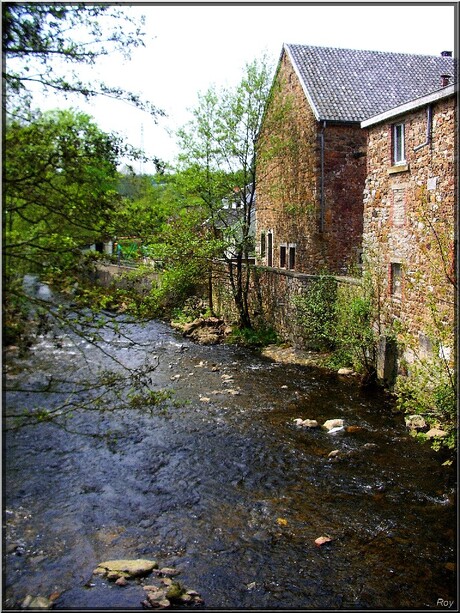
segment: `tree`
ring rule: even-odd
[[[156,241],[164,225],[180,206],[179,199],[174,183],[174,177],[166,174],[146,175],[137,175],[126,170],[120,174],[117,189],[124,202],[113,221],[115,236],[134,236],[140,239],[144,245]]]
[[[233,297],[241,327],[248,327],[252,325],[248,301],[250,277],[249,258],[254,248],[252,228],[256,191],[256,143],[266,103],[268,98],[271,79],[267,59],[246,64],[244,75],[239,85],[233,89],[224,89],[218,93],[213,87],[199,97],[197,106],[193,112],[193,120],[179,132],[182,153],[180,157],[181,170],[188,178],[187,197],[194,199],[195,205],[201,207],[216,238],[221,235],[227,242],[223,254]]]
[[[37,273],[45,280],[73,282],[72,273],[79,262],[83,245],[113,234],[114,215],[120,202],[117,190],[117,165],[128,150],[116,135],[103,133],[87,115],[73,111],[60,111],[43,114],[32,108],[33,94],[38,87],[47,93],[80,94],[87,98],[100,94],[127,101],[157,116],[163,114],[150,103],[129,92],[100,83],[85,83],[69,68],[93,64],[101,57],[117,50],[129,57],[129,50],[143,43],[140,26],[119,9],[106,5],[43,3],[3,3],[4,102],[7,120],[5,126],[5,158],[3,180],[4,205],[3,214],[4,227],[3,254],[4,271],[3,300],[4,343],[25,345],[29,334],[58,325],[73,340],[81,338],[106,353],[100,329],[107,326],[120,335],[118,323],[69,301],[49,302],[27,292],[23,282],[24,273]],[[139,367],[124,366],[113,356],[115,373],[100,372],[98,380],[80,382],[81,388],[101,390],[96,404],[90,400],[89,407],[100,409],[102,401],[114,392],[133,390],[134,402],[155,403],[160,397],[149,388],[150,374],[156,364]],[[89,408],[74,400],[62,403],[51,412],[41,405],[20,417],[19,425],[66,418],[75,408]],[[62,385],[71,396],[69,382],[54,379],[37,393],[62,393]],[[79,383],[74,381],[77,394]]]
[[[33,122],[8,121],[5,138],[4,195],[4,234],[3,253],[7,279],[26,272],[49,273],[51,268],[66,268],[74,263],[82,247],[110,235],[111,218],[119,201],[116,191],[117,163],[123,149],[119,139],[100,130],[87,115],[74,111],[56,111],[42,114]]]
[[[59,92],[66,95],[76,93],[88,98],[98,95],[103,95],[126,101],[156,116],[164,114],[148,101],[144,101],[137,95],[118,87],[110,87],[103,83],[83,82],[74,68],[83,65],[94,65],[99,58],[119,51],[129,59],[130,49],[143,45],[142,19],[138,23],[121,10],[106,4],[91,5],[84,3],[71,4],[59,3],[6,3],[2,5],[3,29],[2,48],[4,60],[3,79],[6,90],[6,107],[11,112],[24,112],[24,106],[30,105],[32,89],[37,87],[47,92]]]

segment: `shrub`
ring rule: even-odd
[[[297,319],[302,329],[305,344],[312,349],[320,350],[331,349],[335,346],[336,338],[335,332],[336,318],[336,313],[335,306],[337,298],[337,282],[334,277],[327,275],[322,275],[317,278],[312,280],[304,293],[294,298],[294,303],[297,313]]]

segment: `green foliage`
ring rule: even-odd
[[[361,287],[344,285],[340,288],[335,306],[336,316],[335,340],[337,352],[341,357],[345,365],[349,365],[359,372],[371,373],[374,369],[375,355],[375,334],[372,328],[372,302],[370,298],[363,294]]]
[[[193,110],[193,120],[179,132],[181,148],[179,176],[183,181],[182,190],[189,206],[201,210],[214,239],[222,238],[223,242],[220,256],[226,259],[230,284],[241,326],[250,327],[251,323],[248,307],[249,277],[249,268],[243,266],[254,248],[252,228],[255,194],[256,144],[270,87],[270,69],[265,58],[247,65],[240,83],[234,89],[225,88],[219,91],[212,87],[204,94],[199,95],[197,107]]]
[[[167,175],[163,174],[150,176],[125,172],[119,175],[117,190],[123,199],[123,204],[119,208],[113,219],[114,235],[124,237],[136,237],[144,246],[156,240],[168,221],[178,213],[183,206],[183,197],[174,182],[178,179],[173,175]]]
[[[297,319],[301,329],[305,344],[315,350],[332,352],[327,361],[329,367],[352,366],[356,371],[370,374],[374,369],[374,354],[375,340],[372,325],[372,300],[364,294],[361,286],[338,284],[334,277],[327,275],[321,275],[309,283],[305,292],[294,299],[294,303],[297,311]]]
[[[297,317],[298,321],[302,327],[302,332],[307,345],[313,349],[321,350],[334,348],[336,341],[336,317],[337,283],[334,277],[327,275],[321,275],[309,283],[306,292],[295,297],[294,302],[297,312]]]
[[[420,360],[411,366],[409,376],[399,376],[395,387],[396,397],[396,402],[398,410],[407,415],[414,414],[422,415],[427,423],[433,427],[439,427],[447,433],[446,437],[435,439],[432,445],[435,450],[443,448],[452,450],[456,449],[457,437],[457,386],[453,374],[439,358],[434,357],[429,360]]]
[[[203,318],[211,316],[211,312],[206,302],[196,296],[192,296],[186,300],[181,308],[176,308],[172,310],[171,318],[173,322],[175,322],[183,324],[191,322],[199,318]]]
[[[252,327],[250,328],[235,328],[227,338],[226,342],[230,344],[234,344],[246,347],[255,348],[260,348],[272,344],[276,344],[279,340],[274,328],[262,326],[257,328]]]
[[[79,256],[79,248],[103,237],[108,230],[112,214],[119,200],[114,189],[118,156],[121,152],[119,140],[103,132],[85,114],[72,111],[57,111],[44,114],[31,123],[14,121],[6,125],[4,180],[4,234],[3,253],[7,275],[26,272],[37,272],[44,273],[56,266],[61,272],[72,267]]]

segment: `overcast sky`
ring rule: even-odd
[[[100,76],[105,82],[134,91],[164,110],[169,115],[156,126],[150,116],[123,103],[103,100],[80,106],[92,115],[103,130],[118,131],[134,146],[144,146],[145,152],[173,163],[177,151],[175,137],[168,135],[191,118],[187,110],[196,105],[198,91],[206,91],[211,84],[232,86],[238,83],[245,65],[266,52],[275,64],[280,56],[283,43],[291,43],[346,48],[438,55],[445,50],[454,51],[454,2],[447,6],[438,3],[382,5],[370,3],[355,5],[324,3],[317,5],[302,4],[250,5],[158,5],[137,3],[124,7],[128,13],[145,15],[148,35],[145,48],[135,50],[129,63],[114,57],[98,64],[93,78]],[[150,168],[144,165],[135,170],[149,172]],[[49,98],[47,105],[53,106],[53,100]]]

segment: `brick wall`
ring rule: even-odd
[[[328,124],[324,130],[324,195],[321,199],[321,154],[320,137],[323,127],[316,119],[308,103],[299,81],[286,55],[281,62],[259,140],[257,174],[256,243],[260,251],[261,233],[273,234],[273,267],[280,267],[280,245],[296,247],[295,271],[314,274],[325,270],[342,275],[358,263],[362,236],[362,193],[365,176],[365,152],[366,136],[358,125]],[[258,263],[267,265],[268,259],[259,257]],[[321,212],[321,201],[325,207]]]
[[[454,288],[448,277],[454,274],[454,234],[456,193],[455,160],[455,98],[451,97],[437,102],[432,107],[432,142],[414,151],[426,141],[427,108],[417,109],[393,121],[405,121],[405,134],[406,166],[392,167],[391,156],[391,121],[368,127],[368,140],[367,177],[364,193],[364,219],[363,240],[365,267],[371,275],[376,289],[380,295],[381,325],[385,331],[395,326],[405,346],[405,357],[410,361],[430,355],[433,337],[452,350],[454,342]]]

